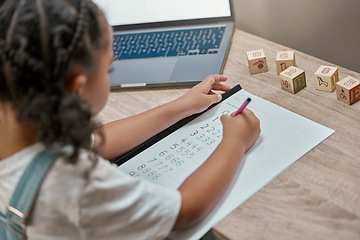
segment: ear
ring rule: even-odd
[[[69,92],[73,92],[79,95],[82,95],[83,91],[88,80],[86,75],[84,74],[77,74],[79,75],[75,75],[72,79],[71,82],[67,84],[66,89]]]

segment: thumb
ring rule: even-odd
[[[210,95],[211,102],[214,103],[220,102],[222,98],[222,96],[218,94],[212,94],[214,95]]]
[[[226,114],[223,114],[220,119],[224,126],[224,123],[228,121],[230,118],[231,120],[231,116]]]

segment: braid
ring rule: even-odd
[[[44,60],[47,65],[49,64],[49,39],[47,30],[48,28],[47,20],[43,4],[41,0],[36,0],[36,3],[39,15],[40,25],[41,47],[42,46],[41,50],[42,52],[42,56]]]
[[[59,40],[60,38],[60,34],[59,37],[55,39],[54,45],[57,50],[56,55],[56,60],[54,73],[55,75],[59,75],[67,66],[65,66],[69,63],[69,59],[71,59],[74,50],[81,41],[82,38],[85,31],[85,27],[88,20],[87,16],[87,0],[80,0],[80,8],[78,16],[74,33],[72,38],[67,48],[67,49],[63,46]]]
[[[7,0],[1,5],[0,6],[0,12],[3,11],[3,10],[5,7],[11,0]]]
[[[7,66],[11,66],[13,71],[6,73],[7,77],[5,77],[6,83],[8,87],[11,99],[16,99],[17,94],[15,90],[15,85],[14,81],[11,81],[13,73],[15,69],[29,69],[34,72],[37,72],[41,74],[46,78],[49,76],[49,71],[45,67],[42,62],[41,62],[36,59],[30,57],[27,53],[23,52],[16,51],[10,47],[8,45],[5,41],[0,41],[0,62],[6,62]]]
[[[83,35],[84,31],[85,31],[86,25],[88,22],[87,5],[87,1],[85,0],[81,0],[80,10],[77,23],[76,22],[76,27],[75,32],[67,50],[68,55],[70,56],[72,53],[75,47],[79,44],[81,36]]]
[[[0,57],[2,61],[6,62],[14,67],[24,68],[28,68],[32,70],[33,71],[43,73],[47,73],[47,70],[45,69],[45,65],[40,61],[36,59],[31,57],[30,55],[25,52],[21,51],[16,51],[5,42],[0,40]]]
[[[99,49],[102,32],[100,21],[101,12],[91,0],[59,0],[54,1],[42,0],[8,0],[0,4],[0,101],[9,101],[14,103],[19,121],[27,122],[29,121],[35,124],[37,138],[48,147],[56,145],[72,145],[74,150],[68,161],[75,162],[81,148],[89,149],[89,137],[95,128],[89,104],[80,98],[77,94],[67,92],[65,86],[65,77],[72,63],[79,63],[86,67],[91,68],[94,60],[93,49]]]
[[[49,76],[49,72],[43,63],[37,59],[32,57],[24,51],[23,46],[14,51],[14,47],[10,46],[11,42],[12,42],[16,24],[21,9],[25,4],[25,0],[20,0],[10,21],[9,28],[6,33],[5,41],[0,39],[0,59],[8,64],[10,64],[13,68],[29,70],[40,73],[46,78]],[[1,11],[5,7],[8,2],[7,0],[1,7]],[[12,88],[12,84],[8,82],[8,86]]]
[[[21,8],[25,3],[25,1],[24,0],[20,0],[20,1],[17,7],[16,8],[10,23],[10,26],[7,32],[6,36],[6,40],[7,42],[11,42],[12,40],[12,35],[15,29],[15,25],[17,21],[17,18],[19,14],[19,12]]]

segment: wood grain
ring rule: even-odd
[[[334,66],[338,67],[340,80],[349,75],[360,80],[360,74],[303,53],[241,31],[237,29],[234,34],[231,49],[225,66],[224,73],[229,79],[227,84],[231,86],[239,84],[247,91],[325,126],[334,129],[335,133],[300,159],[267,185],[213,227],[214,233],[223,239],[349,239],[360,239],[360,101],[350,106],[338,100],[335,91],[331,93],[315,90],[315,72],[322,65]],[[166,88],[123,90],[111,93],[107,105],[97,118],[102,123],[108,122],[136,114],[174,99],[181,95],[190,88],[174,88]],[[295,51],[296,66],[306,71],[307,86],[298,93],[293,94],[281,89],[280,80],[276,70],[276,55],[278,51],[290,51]],[[251,75],[248,68],[246,54],[248,50],[264,48],[269,72]]]
[[[213,227],[215,235],[222,239],[356,239],[360,239],[360,103],[349,106],[337,99],[336,92],[330,93],[316,90],[314,72],[322,65],[337,66],[294,50],[296,57],[296,65],[306,71],[307,87],[294,95],[281,89],[276,70],[275,60],[277,51],[293,50],[280,45],[240,31],[236,31],[226,66],[225,73],[232,81],[241,83],[245,90],[296,113],[335,130],[334,134],[299,160],[271,182]],[[263,48],[267,57],[269,72],[255,75],[251,75],[246,68],[246,50],[254,48]],[[349,75],[360,80],[360,74],[338,66],[341,80]]]

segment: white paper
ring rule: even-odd
[[[222,126],[220,120],[221,114],[228,114],[237,110],[249,96],[252,100],[248,106],[260,120],[261,134],[255,145],[245,154],[244,163],[232,186],[219,204],[203,221],[191,228],[181,231],[172,232],[170,236],[173,239],[199,239],[214,225],[273,179],[302,156],[331,135],[334,131],[249,93],[243,89],[213,108],[128,161],[119,167],[124,171],[135,177],[143,177],[155,183],[171,188],[178,188],[184,180],[206,160],[222,139]]]

